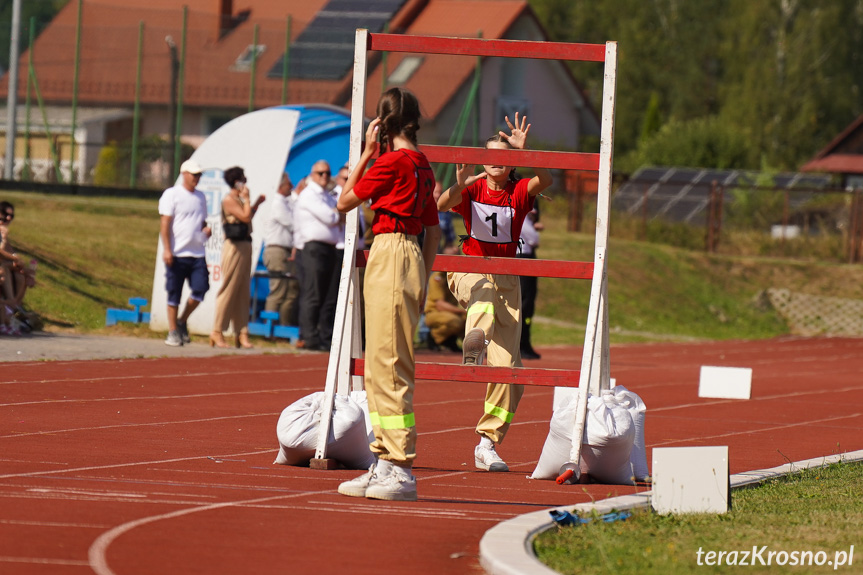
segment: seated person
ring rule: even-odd
[[[455,352],[461,353],[461,349],[457,342],[457,338],[465,333],[466,310],[459,305],[447,286],[446,274],[442,272],[435,272],[430,276],[425,307],[425,322],[430,331],[427,342],[429,348],[436,351],[443,347]]]

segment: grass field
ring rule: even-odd
[[[609,256],[609,303],[612,342],[702,339],[767,338],[788,333],[788,328],[773,310],[759,305],[757,296],[766,288],[779,287],[811,294],[863,299],[863,267],[812,260],[771,258],[745,255],[714,255],[631,239],[635,234],[625,221],[617,225],[613,219]],[[159,223],[156,199],[91,198],[5,191],[1,197],[16,204],[16,218],[9,232],[18,251],[39,261],[38,287],[28,293],[26,304],[45,318],[48,329],[105,333],[104,318],[107,307],[127,308],[128,298],[151,296]],[[588,281],[540,279],[534,342],[541,345],[582,342],[590,286]],[[566,232],[566,202],[560,199],[543,205],[544,230],[538,254],[540,258],[585,261],[593,260],[593,234]],[[129,331],[144,334],[147,329],[121,325],[107,328],[107,332]]]
[[[673,575],[696,572],[723,573],[739,570],[749,573],[809,573],[834,571],[859,574],[863,558],[859,535],[863,526],[863,500],[860,496],[860,486],[863,481],[863,463],[837,463],[818,468],[812,468],[750,488],[735,490],[732,495],[732,510],[726,514],[657,515],[648,510],[637,511],[629,520],[610,523],[595,521],[575,527],[555,528],[540,535],[534,540],[534,549],[541,561],[560,573],[635,575]],[[724,552],[720,566],[719,552]]]

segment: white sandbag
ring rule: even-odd
[[[600,397],[590,396],[588,400],[587,420],[585,425],[586,435],[582,448],[580,466],[582,474],[589,474],[592,479],[602,483],[619,484],[633,484],[633,475],[630,463],[630,457],[635,435],[635,427],[631,416],[626,408],[618,404],[613,393],[609,389],[601,392]]]
[[[632,473],[629,460],[635,434],[634,422],[627,409],[617,403],[614,394],[605,390],[600,397],[588,395],[588,408],[582,444],[580,466],[582,474],[589,474],[595,481],[617,484],[632,484]],[[536,479],[556,479],[563,464],[569,461],[578,396],[573,396],[555,411],[551,419],[549,432],[536,468],[530,478]]]
[[[283,410],[277,424],[277,435],[280,447],[275,463],[290,465],[307,465],[315,453],[323,401],[325,397],[324,392],[316,392],[298,400]],[[327,457],[334,459],[349,469],[366,469],[374,462],[374,457],[369,448],[369,437],[366,426],[367,415],[357,400],[349,396],[336,394],[335,398],[330,435],[327,442]]]
[[[646,408],[645,404],[638,395],[622,386],[618,385],[611,390],[617,403],[628,410],[635,426],[635,436],[630,457],[630,461],[635,479],[639,481],[645,481],[649,479],[650,475],[647,462],[646,448],[644,431]]]

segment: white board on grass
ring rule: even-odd
[[[701,366],[698,396],[704,398],[750,399],[751,393],[752,369],[748,368],[705,366]]]
[[[709,446],[707,447],[684,447],[654,448],[652,452],[653,488],[651,498],[651,505],[656,512],[661,514],[676,513],[725,513],[730,509],[729,488],[729,463],[727,446]]]

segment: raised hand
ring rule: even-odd
[[[456,164],[456,175],[457,185],[462,188],[469,186],[475,179],[471,179],[475,165],[465,164]]]
[[[526,138],[531,125],[527,123],[526,116],[523,116],[519,122],[519,113],[516,111],[514,119],[515,123],[514,125],[506,115],[504,119],[512,134],[508,135],[502,131],[499,132],[500,136],[508,141],[512,148],[517,149],[524,149],[526,144]]]

